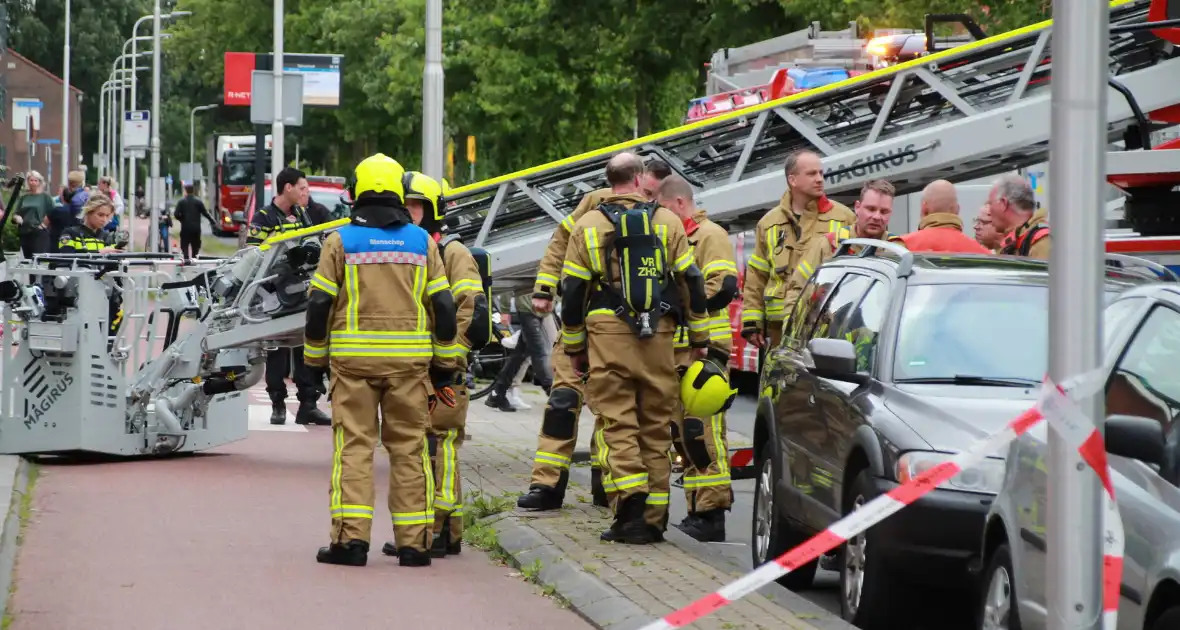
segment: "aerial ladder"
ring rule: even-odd
[[[715,221],[733,228],[752,225],[764,212],[778,203],[786,187],[783,161],[793,150],[812,149],[823,157],[827,195],[850,203],[866,180],[881,178],[891,180],[900,195],[916,192],[935,179],[966,182],[1043,163],[1048,159],[1051,108],[1052,20],[950,48],[815,89],[455,189],[450,212],[466,241],[493,254],[497,285],[530,285],[551,233],[587,191],[605,186],[604,163],[624,149],[664,160],[697,188],[697,201]],[[1152,147],[1144,141],[1156,126],[1180,123],[1180,58],[1175,47],[1180,37],[1170,18],[1180,15],[1180,0],[1115,0],[1110,7],[1108,133],[1110,143],[1122,143],[1126,150],[1110,153],[1107,163],[1110,176],[1128,181],[1124,217],[1140,235],[1180,234],[1169,217],[1176,197],[1164,181],[1138,188],[1129,174],[1180,173],[1180,152],[1168,146]]]

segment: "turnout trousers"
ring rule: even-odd
[[[660,331],[648,339],[639,339],[626,324],[611,316],[591,316],[587,325],[590,374],[587,384],[587,394],[599,416],[601,425],[595,432],[599,460],[603,467],[602,481],[613,511],[617,515],[624,500],[635,494],[646,495],[645,522],[665,532],[667,526],[672,444],[671,424],[680,412],[678,377],[674,361],[674,331]]]
[[[435,482],[427,445],[429,425],[428,399],[430,392],[426,371],[398,373],[376,377],[352,374],[333,365],[331,385],[333,399],[332,418],[334,452],[330,491],[331,539],[333,543],[345,543],[350,540],[370,541],[374,511],[373,456],[379,438],[390,458],[388,505],[392,518],[396,545],[427,553],[431,544],[431,531],[434,521],[433,503],[435,494]]]
[[[574,372],[571,361],[558,340],[551,355],[551,362],[553,366],[553,381],[538,438],[538,448],[535,454],[531,480],[531,485],[541,485],[556,489],[564,495],[572,457],[576,446],[580,413],[585,400],[585,384]],[[599,445],[591,439],[591,462],[593,466],[600,467],[598,459]],[[595,431],[601,426],[601,420],[595,411],[595,406],[591,401],[588,406],[596,416]]]
[[[430,457],[434,474],[435,493],[433,503],[435,513],[433,528],[434,535],[440,535],[446,527],[449,539],[452,544],[461,540],[463,532],[463,502],[459,464],[459,447],[465,439],[465,426],[469,403],[468,390],[466,384],[466,366],[456,374],[452,388],[455,392],[456,406],[452,408],[439,402],[430,416],[431,427],[429,437]]]
[[[732,507],[733,497],[730,475],[727,428],[724,414],[718,414],[706,419],[686,416],[682,406],[672,429],[675,448],[683,461],[684,473],[683,486],[689,513],[704,512],[716,509],[726,509]],[[692,363],[691,351],[686,347],[676,349],[676,362],[679,367],[685,368]]]

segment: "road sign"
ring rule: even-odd
[[[341,100],[342,55],[285,53],[283,57],[284,73],[298,74],[304,77],[302,104],[309,107],[339,107]],[[250,106],[252,101],[252,74],[257,71],[271,72],[273,68],[273,58],[272,54],[225,52],[224,67],[223,104],[234,106]]]
[[[180,179],[185,182],[190,183],[200,179],[203,175],[202,170],[202,165],[199,163],[182,163],[180,166]]]
[[[12,98],[13,110],[12,129],[18,131],[26,131],[28,127],[27,121],[31,118],[33,123],[33,129],[37,131],[40,127],[40,114],[44,104],[38,99],[34,98]]]
[[[125,111],[122,132],[124,149],[150,149],[150,111],[145,110]]]
[[[274,75],[269,71],[257,71],[253,72],[252,95],[250,106],[251,123],[262,125],[270,125],[274,120]],[[289,126],[301,126],[303,119],[303,91],[304,75],[283,73],[283,102],[282,106],[283,124]]]
[[[471,163],[476,163],[476,140],[475,136],[470,136],[470,134],[467,138],[467,161]]]
[[[165,177],[165,182],[166,186],[171,187],[173,183],[173,178],[171,174],[167,174]]]

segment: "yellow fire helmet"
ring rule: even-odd
[[[727,372],[713,360],[701,359],[690,364],[681,380],[680,393],[686,416],[698,418],[707,418],[720,413],[729,408],[736,396],[737,390],[730,387]]]
[[[373,196],[382,197],[395,196],[400,204],[404,198],[403,176],[406,170],[395,160],[383,154],[379,153],[367,158],[358,164],[355,170],[355,179],[351,196],[354,201],[366,196]]]
[[[405,198],[422,200],[430,205],[432,214],[425,215],[423,220],[429,220],[432,216],[435,223],[440,223],[445,213],[442,202],[444,188],[437,180],[420,172],[410,171],[403,176],[403,187],[405,191]]]

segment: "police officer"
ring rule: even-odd
[[[677,527],[701,542],[723,542],[725,538],[725,512],[731,509],[733,498],[728,457],[727,430],[724,413],[717,413],[705,418],[683,412],[672,426],[674,444],[684,463],[683,485],[689,514]],[[708,302],[709,357],[719,366],[727,367],[732,343],[732,331],[728,315],[728,305],[739,295],[734,250],[726,230],[708,219],[705,211],[695,207],[692,186],[677,174],[664,179],[658,191],[659,204],[680,217],[704,278]],[[692,361],[687,327],[682,327],[676,332],[675,355],[678,370],[686,370]]]
[[[465,423],[469,400],[466,382],[467,354],[474,344],[468,336],[479,333],[486,337],[490,331],[490,313],[478,266],[472,254],[455,235],[444,235],[443,187],[431,177],[418,172],[409,172],[403,179],[406,206],[414,223],[427,231],[439,247],[455,305],[458,334],[455,339],[462,351],[456,357],[458,370],[432,371],[432,382],[443,388],[450,387],[454,394],[454,406],[436,405],[430,416],[429,446],[435,483],[433,542],[430,555],[437,557],[460,553],[463,528],[462,498],[460,480],[458,450],[464,438]],[[392,543],[385,543],[383,553],[397,556],[397,547]]]
[[[588,375],[587,394],[603,425],[596,433],[603,484],[616,518],[602,539],[641,544],[662,540],[666,527],[672,442],[669,424],[678,413],[678,380],[674,360],[674,332],[686,309],[691,346],[703,353],[709,337],[703,279],[679,218],[641,195],[642,161],[626,152],[611,159],[605,171],[613,192],[597,210],[584,215],[573,226],[563,268],[562,345],[576,374]],[[688,309],[677,307],[682,291],[689,295]]]
[[[312,424],[324,426],[331,424],[330,418],[316,406],[320,395],[321,379],[316,379],[306,367],[303,347],[289,348],[279,348],[268,352],[265,376],[266,388],[272,403],[271,423],[275,425],[285,424],[287,413],[285,401],[287,396],[286,378],[294,362],[294,377],[299,405],[294,422],[303,425]],[[310,196],[309,186],[303,171],[289,167],[282,170],[275,179],[277,194],[266,207],[259,210],[252,217],[247,240],[248,245],[260,245],[268,238],[312,226],[316,224],[304,208]]]
[[[126,236],[104,230],[116,211],[114,202],[106,195],[94,195],[83,205],[81,223],[70,226],[64,229],[58,241],[58,254],[85,253],[95,254],[111,249],[120,249],[126,246]],[[116,286],[109,299],[109,335],[115,335],[123,317],[121,290],[121,281],[115,279]]]
[[[560,348],[560,340],[556,341],[552,356],[553,378],[538,440],[529,490],[517,500],[518,508],[537,510],[553,510],[562,507],[569,474],[569,468],[577,440],[578,422],[583,402],[584,382],[572,370],[568,357]],[[572,213],[565,218],[554,232],[540,263],[533,295],[533,308],[539,318],[551,312],[573,227],[582,217],[618,192],[609,186],[586,194]],[[653,160],[644,167],[637,193],[647,194],[648,202],[662,179],[671,174],[671,168],[663,161]],[[607,507],[606,494],[602,487],[602,467],[598,457],[598,440],[591,439],[592,491],[594,504]],[[630,156],[622,159],[640,161],[633,153],[622,153],[615,157]],[[600,428],[596,417],[595,432]]]
[[[788,155],[785,166],[788,187],[779,204],[760,219],[755,230],[755,251],[747,262],[743,291],[742,336],[757,346],[764,346],[769,336],[770,345],[777,345],[781,337],[791,278],[802,254],[811,240],[855,222],[855,214],[845,206],[827,199],[824,193],[824,178],[821,159],[815,152],[805,150]]]
[[[403,167],[393,159],[379,153],[361,162],[356,168],[351,223],[326,237],[310,291],[305,334],[305,357],[309,365],[323,371],[331,358],[334,450],[330,507],[332,517],[331,544],[318,550],[317,562],[359,566],[366,565],[374,510],[372,460],[378,436],[390,456],[389,507],[393,522],[396,552],[401,566],[429,566],[435,484],[427,444],[431,408],[440,400],[445,404],[453,393],[442,387],[437,396],[429,375],[456,370],[464,350],[454,342],[456,335],[455,306],[437,245],[426,231],[414,225],[404,203]]]

